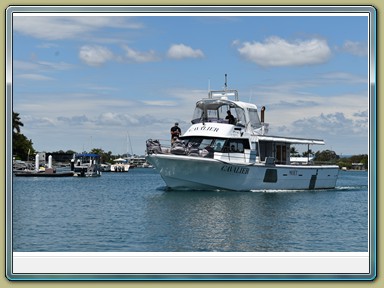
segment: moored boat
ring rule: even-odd
[[[168,187],[176,189],[233,190],[240,191],[263,190],[297,190],[330,189],[335,187],[339,171],[339,167],[335,165],[313,165],[311,161],[303,162],[291,161],[290,152],[291,145],[324,145],[324,140],[298,138],[268,135],[269,125],[264,122],[265,110],[263,105],[259,118],[257,105],[240,101],[237,90],[226,90],[220,91],[210,91],[208,97],[197,101],[191,127],[170,147],[166,147],[157,140],[147,140],[146,160],[158,171]]]
[[[22,171],[14,173],[15,176],[22,177],[70,177],[74,176],[74,172],[73,171],[61,172],[48,172],[44,171],[40,172],[37,172],[33,170],[31,171]]]
[[[114,165],[113,163],[110,167],[110,171],[113,172],[128,172],[130,167],[128,160],[121,158],[119,158],[114,160]]]
[[[81,154],[75,154],[73,159],[71,161],[71,171],[75,172],[74,173],[74,176],[85,177],[97,177],[101,176],[101,172],[100,157],[99,155],[91,153],[83,153]]]

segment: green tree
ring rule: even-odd
[[[101,163],[111,162],[112,160],[112,153],[111,151],[107,152],[100,148],[94,148],[89,152],[92,153],[100,155],[100,159]]]
[[[34,156],[36,152],[33,147],[33,145],[32,140],[29,139],[24,135],[20,133],[13,133],[12,144],[13,145],[12,150],[13,155],[16,159],[25,160],[29,161],[28,157]]]
[[[32,140],[28,139],[26,136],[21,133],[20,127],[24,126],[20,119],[19,113],[13,112],[12,117],[12,129],[13,127],[12,136],[12,150],[13,156],[17,159],[24,160],[28,160],[29,162],[28,156],[32,156],[36,153],[33,147],[33,145]]]
[[[20,121],[19,113],[13,112],[12,113],[12,126],[13,130],[12,131],[16,133],[20,133],[20,127],[25,125]]]
[[[300,157],[300,155],[298,151],[297,151],[295,147],[291,147],[290,150],[290,155],[293,157]]]
[[[308,150],[304,152],[303,153],[303,157],[307,157],[315,154],[313,152],[310,148],[309,150]]]
[[[344,158],[340,158],[337,162],[340,168],[345,167],[348,169],[351,169],[352,167],[352,163],[363,163],[364,165],[364,169],[368,169],[368,165],[369,163],[367,154],[361,154],[359,155],[354,155],[350,157]]]
[[[323,151],[319,151],[315,153],[315,161],[324,162],[335,162],[340,157],[333,151],[329,150],[325,150]]]

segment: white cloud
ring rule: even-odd
[[[126,29],[138,29],[142,28],[141,23],[131,22],[131,18],[123,17],[113,17],[91,16],[34,16],[16,15],[13,19],[13,27],[14,31],[39,39],[52,40],[56,40],[71,39],[79,37],[82,39],[89,33],[101,28],[110,27]]]
[[[92,45],[94,46],[83,46],[80,48],[79,55],[80,59],[87,64],[91,66],[99,66],[110,60],[114,57],[112,52],[108,49],[104,47],[100,46]]]
[[[346,116],[343,112],[336,112],[334,113],[326,114],[322,113],[318,116],[309,117],[293,122],[293,125],[297,131],[312,131],[312,133],[315,131],[325,131],[329,134],[341,136],[353,134],[358,133],[367,133],[368,123],[366,117],[365,121],[361,121],[362,119],[357,120]]]
[[[54,80],[52,79],[54,78],[46,76],[39,74],[34,74],[30,73],[32,74],[19,74],[15,76],[18,78],[29,80],[40,81]]]
[[[157,56],[155,51],[152,50],[144,52],[135,50],[125,45],[123,48],[124,49],[126,53],[126,57],[130,60],[134,61],[135,62],[153,62],[161,60],[159,59],[161,58]]]
[[[22,122],[24,123],[28,123],[30,129],[46,129],[51,127],[55,127],[55,120],[52,118],[41,116],[25,115]]]
[[[361,56],[363,57],[368,55],[368,48],[366,43],[353,41],[347,40],[347,42],[346,40],[341,48],[337,48],[337,50],[343,51],[357,56]]]
[[[106,125],[121,126],[125,127],[128,125],[137,125],[138,121],[135,117],[135,116],[130,113],[123,113],[105,112],[98,116],[97,121],[98,125]]]
[[[62,17],[55,17],[33,16],[18,16],[14,18],[13,27],[14,31],[36,38],[50,40],[58,40],[72,38],[82,34],[89,30],[89,26],[81,25],[74,21],[73,22],[74,18]]]
[[[175,59],[192,58],[200,58],[204,57],[204,53],[199,49],[194,49],[190,47],[183,44],[173,44],[169,49],[167,54],[169,58]]]
[[[369,81],[367,76],[364,77],[359,75],[343,72],[329,72],[329,73],[321,75],[320,76],[320,80],[324,80],[327,81],[327,84],[335,83],[344,84],[354,84],[352,85],[361,84],[367,84]]]
[[[239,46],[238,51],[241,56],[259,65],[267,67],[270,66],[292,66],[305,65],[320,64],[325,62],[331,57],[331,51],[326,41],[322,39],[300,40],[289,42],[287,40],[277,37],[269,37],[263,42],[245,42],[241,44],[238,41],[234,41],[234,45]]]
[[[69,70],[75,67],[74,65],[63,62],[59,62],[37,61],[26,61],[14,60],[13,63],[13,68],[15,72],[16,73],[27,72],[31,72],[31,74],[47,73],[51,73],[54,71],[60,71]]]
[[[144,104],[152,106],[175,106],[177,103],[175,101],[159,100],[149,100],[145,101],[142,101]]]

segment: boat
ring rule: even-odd
[[[129,159],[129,163],[131,168],[151,168],[151,165],[146,162],[145,156],[134,156]]]
[[[128,172],[130,167],[127,160],[122,158],[118,158],[114,160],[114,165],[113,163],[110,167],[110,171],[113,172]]]
[[[159,173],[168,187],[172,189],[207,190],[255,191],[280,190],[300,190],[331,189],[336,186],[339,170],[338,165],[314,165],[312,161],[291,161],[290,152],[291,145],[301,144],[307,145],[309,150],[310,145],[325,145],[324,140],[316,139],[308,139],[269,135],[269,124],[264,122],[266,107],[262,106],[259,117],[257,105],[240,101],[237,90],[228,90],[225,84],[225,89],[220,91],[208,91],[208,97],[200,100],[196,103],[194,115],[189,129],[168,148],[158,140],[148,139],[146,143],[146,159]],[[234,117],[231,121],[225,118],[229,110]]]
[[[25,162],[26,161],[16,160],[14,158],[13,163],[13,172],[18,172],[28,170],[32,170],[33,166],[29,163]]]
[[[58,172],[52,165],[52,158],[51,154],[48,158],[48,163],[47,167],[43,166],[40,165],[40,158],[38,154],[35,157],[35,162],[34,169],[31,169],[32,165],[30,164],[26,165],[28,166],[21,165],[27,168],[23,169],[14,170],[14,175],[20,177],[70,177],[74,176],[74,172],[72,171],[64,171]],[[19,164],[23,161],[17,161],[16,159],[15,163],[19,163]]]
[[[103,173],[104,172],[110,172],[111,170],[111,164],[109,163],[103,163],[99,165],[101,166],[100,169]]]
[[[22,171],[14,173],[15,176],[22,177],[72,177],[75,175],[73,171],[60,172],[52,171],[54,172],[45,171],[41,171],[37,172],[33,170],[29,171],[25,170],[26,171]]]
[[[75,172],[74,173],[74,176],[85,177],[97,177],[101,176],[101,172],[100,157],[98,154],[88,153],[82,153],[80,154],[75,154],[73,159],[71,161],[71,171]]]

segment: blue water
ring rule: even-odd
[[[368,251],[368,173],[363,171],[340,171],[336,189],[319,191],[266,193],[260,192],[169,191],[155,170],[135,168],[126,173],[104,173],[100,178],[45,178],[13,177],[13,251],[82,252],[204,252],[218,251],[223,252],[287,252],[363,252]]]

